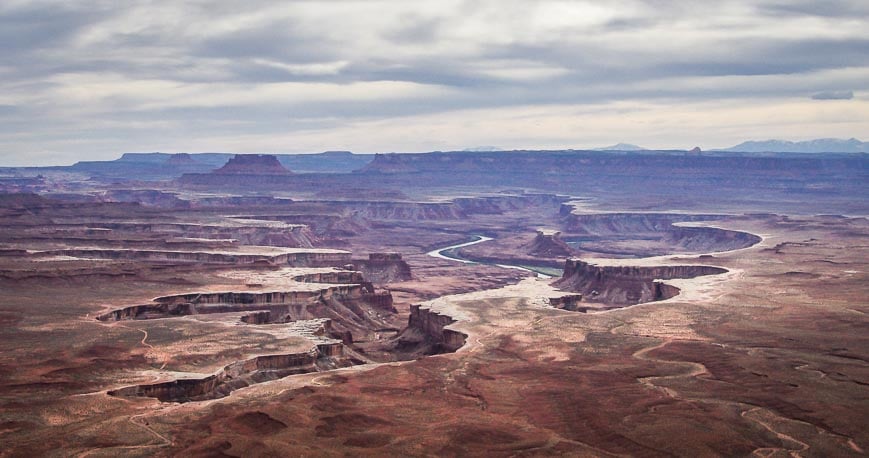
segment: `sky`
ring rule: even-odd
[[[0,14],[0,165],[64,165],[80,160],[110,160],[125,152],[251,152],[300,153],[340,150],[359,152],[415,152],[493,146],[505,149],[583,149],[625,142],[652,148],[728,147],[747,140],[869,137],[869,0],[742,0],[724,1],[628,0],[616,1],[496,0],[233,1],[125,0],[56,1],[2,0]]]

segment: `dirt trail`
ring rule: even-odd
[[[117,452],[123,450],[140,450],[152,448],[156,448],[171,447],[174,443],[173,441],[159,433],[149,426],[147,422],[139,422],[135,420],[151,414],[137,414],[129,417],[129,422],[132,424],[145,430],[150,434],[161,441],[161,443],[134,445],[92,449],[76,455],[77,458],[84,458],[96,453],[105,453],[111,450]]]
[[[821,435],[826,435],[832,437],[844,447],[858,453],[863,453],[862,449],[854,443],[853,439],[830,432],[813,424],[790,418],[784,417],[771,410],[762,407],[735,401],[729,401],[720,399],[684,396],[674,389],[658,385],[655,381],[670,380],[680,378],[691,378],[709,374],[707,368],[699,363],[684,361],[674,361],[656,358],[647,354],[682,339],[665,338],[662,342],[646,347],[634,352],[633,357],[640,360],[663,364],[674,364],[691,367],[688,372],[667,376],[658,376],[644,377],[637,380],[642,384],[650,388],[662,391],[669,397],[678,400],[734,406],[741,410],[740,416],[750,421],[779,438],[782,442],[784,447],[765,447],[754,450],[752,456],[764,457],[773,456],[780,452],[784,452],[793,457],[800,457],[811,448],[809,444],[774,428],[773,423],[797,423],[811,426]]]
[[[162,360],[162,364],[158,370],[163,370],[166,366],[171,356],[167,353],[157,349],[152,345],[146,342],[149,336],[147,330],[143,329],[130,327],[122,324],[115,324],[115,326],[137,331],[142,333],[143,337],[140,342],[140,344],[148,348],[150,353],[152,353],[160,359]]]

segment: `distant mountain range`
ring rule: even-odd
[[[461,151],[466,152],[490,152],[503,151],[503,149],[499,147],[495,146],[478,146],[474,147],[466,148]]]
[[[796,142],[780,140],[747,141],[729,148],[714,149],[709,151],[756,153],[852,153],[869,152],[869,142],[863,142],[855,138],[847,139],[837,139],[828,138]],[[625,143],[619,143],[611,146],[593,149],[597,151],[646,151],[647,149],[637,145]]]
[[[141,180],[163,180],[176,178],[185,173],[207,173],[222,167],[237,155],[230,153],[182,153],[174,154],[154,152],[155,153],[125,153],[118,159],[111,161],[81,161],[67,168],[71,171],[89,174],[93,177],[108,180],[114,179],[125,180],[134,178]],[[329,151],[315,154],[281,154],[269,155],[278,162],[271,165],[273,171],[280,173],[290,171],[298,173],[348,173],[363,167],[373,159],[375,155],[363,154],[356,154],[346,151]],[[254,157],[256,155],[241,155],[242,159]]]
[[[863,142],[854,138],[849,139],[819,139],[795,142],[779,140],[751,141],[747,141],[735,146],[728,148],[714,150],[717,151],[761,153],[774,152],[809,153],[852,153],[869,152],[869,142]]]
[[[595,148],[596,151],[643,151],[647,149],[637,145],[625,143],[618,143],[618,144],[606,147],[599,148]]]

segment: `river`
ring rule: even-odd
[[[478,262],[463,258],[459,256],[457,251],[452,251],[460,248],[465,247],[492,240],[493,238],[480,235],[474,235],[474,240],[436,249],[426,253],[428,256],[455,261],[467,264],[479,264]],[[482,264],[494,265],[503,268],[520,270],[536,274],[538,278],[548,279],[553,277],[552,276],[518,265],[504,264],[484,263]]]

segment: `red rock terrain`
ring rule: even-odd
[[[263,175],[263,188],[240,175],[198,174],[234,180],[244,193],[171,182],[150,186],[67,183],[62,194],[0,196],[0,439],[3,456],[93,455],[194,456],[863,456],[869,448],[869,397],[868,222],[864,217],[777,215],[795,203],[773,205],[782,182],[819,186],[830,177],[859,173],[859,167],[842,172],[834,159],[815,174],[796,173],[818,162],[811,158],[778,168],[782,160],[731,159],[715,170],[716,157],[591,158],[568,152],[552,156],[524,154],[504,172],[495,171],[483,153],[455,159],[454,177],[437,169],[440,156],[387,158],[390,169],[332,175]],[[657,179],[665,168],[698,171],[700,179],[674,178],[685,189],[634,193]],[[859,209],[835,191],[803,204],[804,214]],[[366,180],[387,191],[400,184],[401,194],[384,192],[371,199],[348,199],[341,189],[365,189]],[[534,264],[565,268],[560,279],[540,279],[516,267]],[[449,251],[464,263],[427,254],[478,239],[479,234],[492,239]],[[686,212],[679,194],[698,187],[710,192],[689,193],[696,212]],[[730,173],[738,165],[753,168],[745,182]],[[762,215],[733,210],[732,205],[768,209]],[[327,201],[315,196],[322,186],[335,186]],[[747,187],[741,195],[713,193],[739,186]],[[745,197],[774,189],[757,201]],[[644,211],[601,212],[629,207]]]

